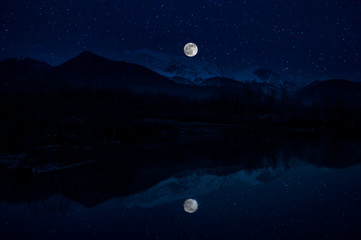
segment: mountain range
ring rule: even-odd
[[[26,83],[47,86],[68,86],[76,88],[113,89],[125,89],[137,92],[147,92],[158,93],[163,92],[173,95],[186,95],[203,97],[226,92],[243,92],[251,90],[255,92],[260,91],[269,95],[274,94],[278,96],[285,92],[307,104],[312,103],[321,103],[328,99],[336,99],[351,105],[361,103],[361,87],[360,83],[343,80],[335,80],[315,81],[302,87],[294,88],[279,74],[262,67],[246,72],[231,73],[213,64],[200,60],[190,61],[186,58],[164,55],[144,50],[135,52],[125,51],[121,57],[122,61],[111,60],[86,51],[58,66],[53,67],[46,63],[28,58],[13,58],[0,61],[0,86],[12,86]]]
[[[152,70],[177,82],[194,85],[202,85],[207,84],[207,79],[218,77],[233,79],[240,82],[255,82],[268,85],[277,88],[292,87],[290,81],[286,80],[283,76],[270,70],[260,66],[251,66],[244,69],[234,69],[230,67],[219,66],[214,63],[203,60],[191,59],[185,56],[179,56],[153,51],[146,49],[132,51],[130,50],[125,50],[121,52],[119,59],[127,62],[134,63],[144,66]]]
[[[74,88],[115,89],[119,90],[124,89],[139,92],[164,93],[172,95],[186,95],[200,97],[207,97],[224,92],[232,92],[251,87],[257,89],[261,88],[258,83],[246,84],[235,80],[223,77],[214,77],[203,80],[203,85],[198,85],[176,81],[172,78],[167,77],[145,67],[140,65],[123,61],[116,61],[105,58],[89,52],[82,52],[77,56],[69,60],[58,66],[53,67],[43,62],[28,58],[12,59],[6,59],[0,62],[0,86],[17,87],[22,84],[52,87],[61,87],[66,86]]]

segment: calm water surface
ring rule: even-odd
[[[86,206],[87,199],[98,193],[87,187],[86,196],[80,191],[81,196],[71,197],[65,194],[54,193],[37,200],[6,199],[0,202],[0,227],[1,239],[361,239],[361,165],[354,163],[341,168],[327,167],[312,163],[311,159],[300,159],[290,155],[285,162],[285,157],[277,157],[275,162],[255,168],[246,168],[242,165],[218,167],[225,171],[215,171],[216,167],[191,169],[173,174],[144,189],[116,197],[112,196],[92,206]],[[199,204],[198,210],[192,214],[185,212],[182,203],[188,198],[195,198]],[[146,176],[140,176],[147,182]]]

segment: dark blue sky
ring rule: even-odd
[[[58,64],[77,54],[83,50],[88,50],[115,59],[123,49],[141,49],[145,48],[179,55],[183,55],[183,45],[189,41],[195,42],[200,49],[197,57],[220,64],[226,64],[242,68],[251,65],[261,65],[282,73],[296,76],[341,77],[357,80],[361,80],[360,42],[361,38],[361,1],[345,0],[340,1],[308,0],[285,0],[279,1],[259,0],[227,1],[194,0],[142,1],[135,0],[123,1],[97,0],[49,0],[45,1],[35,0],[28,1],[20,0],[0,0],[0,58],[19,56],[28,56],[42,60],[52,64]]]

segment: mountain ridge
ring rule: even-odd
[[[213,77],[197,79],[197,84],[192,83],[181,77],[171,78],[162,75],[153,70],[141,65],[124,61],[112,60],[88,51],[83,52],[59,65],[53,67],[46,63],[34,59],[26,58],[17,58],[5,59],[0,61],[0,76],[1,86],[6,86],[12,83],[23,82],[35,82],[43,84],[68,85],[74,87],[86,87],[120,89],[126,89],[140,91],[161,92],[183,94],[189,93],[192,95],[211,95],[219,91],[233,91],[248,89],[255,91],[263,91],[264,94],[280,96],[280,89],[276,90],[273,84],[268,82],[269,79],[277,80],[281,76],[276,73],[265,68],[259,68],[253,73],[266,81],[261,82],[257,81],[249,81],[243,82],[227,77]],[[303,102],[311,101],[319,102],[321,98],[329,98],[338,94],[340,98],[344,98],[341,94],[348,95],[346,101],[350,103],[359,99],[358,97],[360,90],[358,90],[361,84],[341,79],[315,81],[296,89],[288,94],[303,100]],[[317,93],[320,97],[316,97]],[[336,87],[331,87],[336,84]]]
[[[85,51],[57,66],[51,67],[50,64],[46,71],[35,70],[29,78],[39,85],[68,86],[79,88],[89,87],[97,89],[126,89],[138,92],[162,92],[170,94],[195,96],[200,97],[208,97],[223,92],[236,92],[240,89],[245,87],[245,85],[232,79],[220,78],[216,81],[206,79],[207,84],[191,85],[177,82],[152,70],[138,64],[130,63],[122,61],[111,60],[87,51]],[[239,88],[234,89],[235,85]],[[3,77],[0,74],[0,79]],[[229,84],[231,82],[234,84]]]

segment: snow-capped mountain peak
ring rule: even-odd
[[[217,76],[224,76],[224,73],[222,71],[216,64],[197,59],[190,59],[185,56],[178,56],[170,54],[166,54],[159,52],[148,50],[146,49],[136,50],[137,51],[124,50],[121,54],[121,60],[132,63],[135,63],[146,67],[162,75],[172,79],[176,81],[185,83],[198,85],[201,81],[201,79],[205,79]]]
[[[290,81],[279,74],[271,70],[258,66],[251,66],[244,68],[238,68],[223,66],[197,58],[193,58],[191,59],[185,56],[181,56],[144,49],[139,50],[126,50],[122,51],[119,60],[141,65],[171,79],[176,82],[185,84],[196,85],[202,85],[208,79],[218,77],[232,79],[241,82],[254,82],[262,84],[270,88],[279,89],[288,88],[290,85]]]

